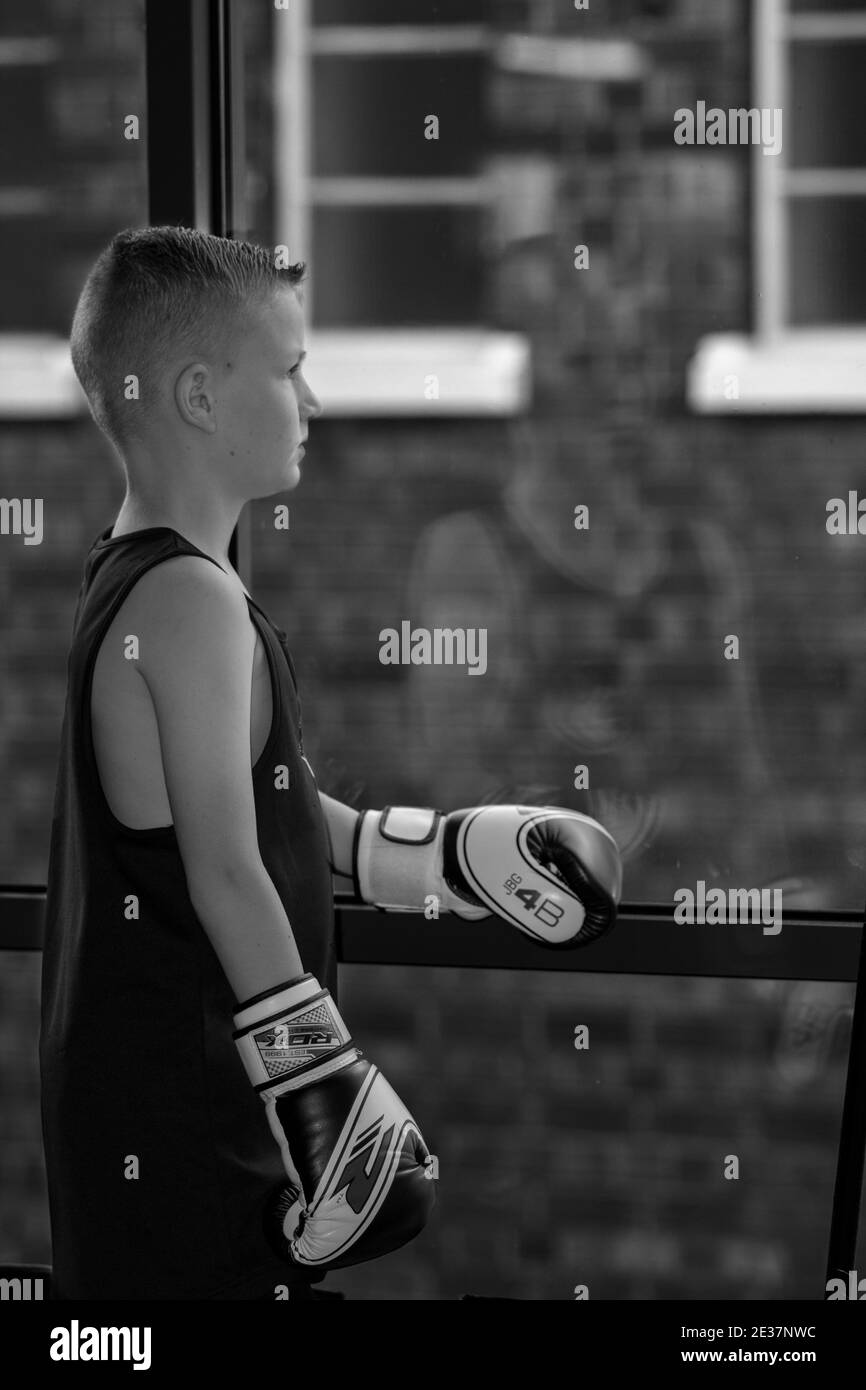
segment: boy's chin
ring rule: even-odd
[[[301,472],[296,462],[292,462],[283,469],[282,475],[276,475],[267,491],[256,495],[260,499],[295,489],[301,481]]]

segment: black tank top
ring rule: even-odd
[[[121,604],[145,571],[178,555],[197,555],[217,563],[172,529],[158,526],[111,539],[109,527],[90,547],[75,613],[50,846],[43,960],[40,1052],[43,1133],[52,1229],[54,1288],[61,1299],[256,1298],[283,1284],[319,1281],[277,1260],[261,1233],[262,1202],[286,1174],[262,1103],[250,1085],[233,1042],[234,994],[192,905],[173,825],[136,831],[115,819],[101,788],[92,741],[90,694],[97,649]],[[328,834],[312,770],[303,753],[300,703],[286,637],[251,599],[249,612],[264,644],[271,676],[273,719],[267,743],[253,770],[259,850],[289,917],[303,965],[336,995],[336,960]],[[276,765],[288,767],[289,788],[274,788]],[[138,920],[125,914],[129,894],[138,898]]]

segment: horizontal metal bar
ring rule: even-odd
[[[337,957],[344,964],[380,964],[734,978],[753,978],[850,982],[856,980],[863,916],[859,911],[785,911],[778,935],[766,935],[761,924],[685,925],[675,922],[671,904],[621,904],[616,929],[588,947],[543,947],[493,916],[473,923],[449,914],[430,922],[420,913],[384,912],[353,900],[350,894],[335,894]],[[42,947],[45,887],[26,885],[0,888],[0,950],[38,950]]]

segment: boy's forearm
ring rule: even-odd
[[[287,914],[274,884],[263,865],[212,875],[207,884],[190,890],[191,901],[239,1003],[303,975],[304,968]]]
[[[217,955],[239,1003],[303,974],[305,969],[296,944],[288,917],[273,883],[263,864],[245,869],[226,870],[209,875],[206,882],[189,886],[194,908]],[[336,887],[352,890],[352,846],[359,812],[320,792],[320,800],[327,823]]]

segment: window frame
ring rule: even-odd
[[[789,323],[787,297],[790,257],[786,202],[800,197],[819,196],[829,189],[843,193],[855,191],[849,171],[813,169],[791,171],[788,165],[783,126],[783,147],[778,156],[766,157],[758,144],[752,148],[751,173],[752,203],[751,246],[753,265],[752,333],[707,334],[699,340],[687,370],[686,399],[693,412],[705,414],[817,413],[861,414],[866,408],[863,384],[866,361],[866,323],[795,327]],[[817,42],[847,37],[866,37],[866,13],[819,12],[817,0],[813,12],[793,14],[789,0],[754,0],[752,39],[752,106],[788,110],[790,102],[790,44],[794,38]],[[859,174],[866,193],[866,173]]]

